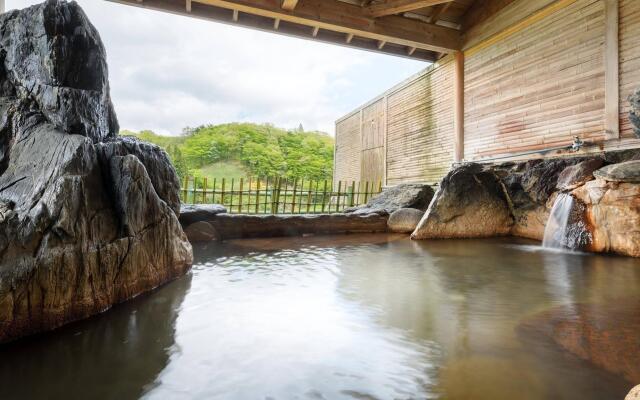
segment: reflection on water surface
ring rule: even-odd
[[[191,274],[95,318],[72,325],[52,333],[0,347],[0,399],[13,398],[286,399],[582,399],[623,398],[631,384],[570,355],[548,341],[519,335],[517,327],[538,313],[555,306],[616,301],[622,305],[640,294],[640,263],[635,259],[537,251],[530,243],[503,239],[493,240],[410,241],[405,236],[349,235],[343,236],[238,241],[195,248],[196,263]]]

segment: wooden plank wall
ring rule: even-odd
[[[385,155],[384,151],[385,137],[385,114],[386,110],[385,103],[385,99],[381,98],[362,109],[362,146],[361,171],[360,173],[361,181],[372,182],[376,183],[384,180],[384,159]]]
[[[454,138],[453,121],[453,59],[449,57],[441,64],[410,84],[397,90],[388,97],[388,117],[387,184],[392,185],[405,182],[418,182],[437,183],[449,170],[453,161],[453,142]]]
[[[358,112],[341,121],[336,126],[335,157],[334,181],[360,181],[361,157],[360,117],[360,113]]]
[[[571,143],[575,135],[587,140],[602,140],[604,133],[604,6],[602,0],[579,0],[490,46],[465,54],[465,160],[474,160],[505,154],[542,149]]]
[[[632,91],[640,86],[640,0],[620,0],[620,85],[620,138],[634,138],[633,130],[628,120],[629,105],[627,100]]]
[[[336,126],[337,143],[336,160],[336,180],[345,178],[352,179],[352,175],[344,173],[347,164],[352,172],[354,168],[353,145],[346,151],[348,136],[353,139],[354,125],[362,113],[362,122],[361,133],[360,176],[354,180],[382,181],[388,185],[410,182],[438,183],[449,170],[453,161],[453,142],[454,138],[453,119],[453,81],[454,65],[452,57],[446,57],[416,76],[389,90],[360,109],[337,121]]]

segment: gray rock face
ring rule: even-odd
[[[373,213],[384,214],[390,214],[401,208],[414,208],[422,210],[426,210],[435,192],[431,186],[422,184],[399,184],[399,185],[389,188],[371,199],[366,205],[345,210],[346,213],[367,214]]]
[[[223,205],[213,204],[185,204],[181,207],[179,220],[184,227],[199,221],[207,221],[213,219],[218,214],[226,213],[227,209]]]
[[[633,126],[635,135],[640,138],[640,89],[636,89],[629,97],[628,100],[630,104],[631,108],[629,115],[629,119]]]
[[[595,158],[583,161],[575,165],[566,168],[559,174],[556,187],[561,190],[570,190],[582,185],[590,180],[594,179],[593,173],[604,165],[604,160],[600,158]]]
[[[493,171],[484,169],[480,164],[467,164],[459,167],[450,172],[443,180],[437,193],[426,214],[412,235],[412,239],[487,237],[505,235],[509,233],[513,222],[508,200],[505,195],[504,190],[499,179]]]
[[[387,224],[389,231],[400,233],[409,233],[413,232],[420,222],[425,213],[423,210],[421,210],[410,208],[402,208],[393,212],[389,217]]]
[[[594,172],[594,175],[598,178],[608,181],[615,182],[621,182],[636,183],[640,182],[640,160],[634,160],[616,164],[609,165]]]
[[[109,97],[104,50],[97,33],[77,4],[51,0],[43,4],[0,15],[0,342],[48,329],[101,312],[113,305],[159,285],[186,272],[192,261],[191,247],[177,219],[179,208],[176,176],[164,152],[154,146],[116,138],[117,122]]]

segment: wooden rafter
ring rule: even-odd
[[[373,20],[367,15],[362,7],[334,0],[306,0],[299,2],[294,10],[290,11],[283,10],[279,5],[272,0],[191,0],[195,2],[255,15],[309,26],[315,28],[348,34],[388,43],[447,53],[460,48],[461,36],[459,31],[397,16],[387,16]],[[443,0],[428,0],[432,3]]]
[[[449,7],[453,4],[453,2],[450,2],[441,4],[435,6],[432,13],[429,17],[428,23],[435,24],[439,19],[441,15],[447,11]]]
[[[281,8],[285,10],[290,11],[294,10],[297,5],[298,1],[299,0],[282,0],[282,3]]]
[[[397,14],[412,11],[418,9],[452,2],[454,0],[390,0],[383,3],[379,3],[371,5],[365,8],[366,14],[375,18]]]

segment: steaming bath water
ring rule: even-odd
[[[543,242],[543,247],[547,248],[558,249],[567,248],[565,241],[567,228],[574,201],[573,197],[571,195],[564,193],[560,193],[557,197],[552,208],[548,221],[545,227]]]
[[[521,325],[544,310],[566,304],[612,302],[624,307],[640,293],[640,265],[633,259],[528,250],[529,241],[485,240],[410,241],[404,236],[370,235],[244,241],[196,247],[194,271],[150,294],[121,305],[99,316],[38,337],[0,347],[0,399],[135,399],[407,399],[621,399],[633,385],[559,349],[554,343],[520,329]]]

